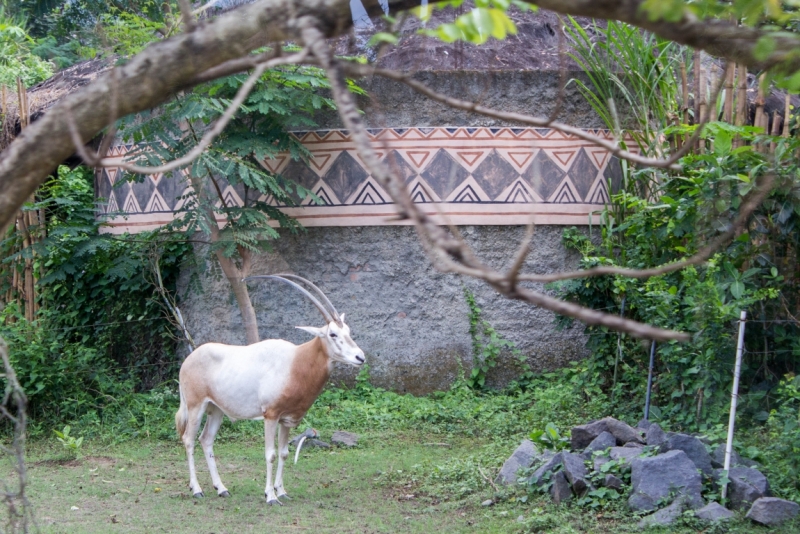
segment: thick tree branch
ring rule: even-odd
[[[299,39],[297,21],[306,16],[315,17],[317,27],[326,38],[340,35],[352,27],[349,0],[261,0],[232,11],[211,21],[200,21],[193,32],[180,34],[152,45],[116,70],[120,89],[118,116],[125,116],[158,106],[176,92],[193,87],[213,68],[242,57],[265,44]],[[16,211],[57,166],[75,152],[67,121],[66,110],[71,109],[81,141],[92,139],[107,126],[112,86],[110,75],[105,75],[60,101],[43,116],[28,127],[0,155],[0,228],[5,227]],[[783,62],[782,69],[800,70],[800,55],[792,55],[800,46],[800,37],[784,35],[775,38],[775,48],[764,61],[757,60],[753,54],[757,41],[766,32],[754,28],[740,27],[731,22],[694,20],[689,14],[678,22],[652,21],[641,8],[644,0],[540,0],[535,4],[559,13],[620,20],[649,30],[661,36],[755,68],[761,68]],[[417,6],[421,0],[387,0],[392,13]],[[365,0],[364,5],[370,15],[382,15],[382,8],[378,0]]]
[[[85,148],[81,143],[71,112],[68,111],[69,128],[76,148],[81,157],[91,166],[120,168],[132,173],[143,174],[156,174],[165,173],[187,165],[199,156],[214,140],[224,129],[244,102],[263,73],[268,69],[280,65],[301,63],[307,55],[307,51],[304,50],[298,53],[285,57],[279,57],[257,64],[254,71],[239,89],[234,98],[224,112],[214,124],[212,128],[207,130],[197,144],[184,156],[155,167],[142,166],[115,159],[104,158],[100,159],[87,153]],[[97,155],[102,156],[108,149],[104,150]]]
[[[566,15],[583,16],[609,20],[618,20],[650,31],[666,39],[697,49],[701,49],[713,55],[746,65],[755,69],[762,69],[781,64],[781,68],[789,73],[800,69],[800,56],[796,53],[800,45],[800,36],[783,33],[773,38],[775,46],[772,52],[762,59],[757,58],[754,52],[757,43],[762,36],[772,33],[756,28],[741,26],[731,21],[698,19],[687,8],[681,19],[675,22],[660,20],[651,20],[649,13],[642,8],[646,0],[537,0],[532,3],[542,8]]]

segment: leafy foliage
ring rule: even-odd
[[[756,437],[763,444],[762,449],[764,467],[779,496],[800,503],[800,377],[788,373],[776,389],[774,398],[776,407],[771,409],[764,433]]]
[[[726,417],[727,384],[734,354],[734,322],[742,309],[748,309],[755,322],[747,326],[747,354],[743,370],[745,384],[761,384],[744,396],[743,407],[759,418],[761,402],[775,377],[797,368],[797,325],[784,313],[796,307],[798,217],[800,213],[800,171],[793,155],[799,143],[795,140],[779,140],[774,159],[746,146],[732,151],[729,138],[735,133],[744,137],[756,135],[749,129],[714,123],[707,131],[714,139],[715,152],[686,156],[683,174],[672,176],[659,173],[651,183],[661,183],[655,205],[624,190],[615,200],[627,214],[620,223],[606,214],[599,245],[576,230],[565,231],[565,244],[582,252],[582,266],[612,265],[639,268],[661,265],[692,255],[722,230],[736,215],[743,199],[761,175],[775,174],[778,186],[736,240],[704,266],[693,267],[641,281],[617,276],[568,281],[558,285],[561,295],[598,309],[619,310],[623,295],[627,298],[626,315],[641,321],[694,334],[690,344],[667,343],[658,347],[659,370],[654,386],[654,413],[680,427],[703,430]],[[643,398],[647,359],[645,350],[634,341],[623,338],[622,378],[616,387],[627,396],[621,413],[635,413]],[[591,357],[584,364],[584,377],[608,389],[619,337],[598,327],[587,327]]]
[[[225,220],[219,240],[212,245],[212,251],[221,250],[226,257],[231,257],[243,250],[256,251],[268,246],[269,241],[278,237],[270,221],[292,230],[300,228],[296,222],[264,200],[272,197],[282,205],[295,205],[313,194],[303,186],[267,171],[262,162],[286,151],[296,160],[308,154],[295,138],[287,134],[287,130],[314,127],[311,114],[333,106],[333,102],[318,91],[329,86],[320,70],[307,67],[289,67],[269,71],[263,75],[225,131],[182,172],[175,171],[171,179],[184,182],[177,187],[186,188],[191,184],[202,184],[199,191],[195,188],[185,195],[181,215],[164,230],[191,235],[198,231],[211,234],[212,217]],[[127,121],[121,131],[123,138],[136,144],[128,158],[142,164],[157,165],[184,155],[197,145],[204,132],[229,104],[246,77],[237,75],[206,84],[173,100],[162,108]],[[234,205],[226,196],[227,186],[234,188],[244,202],[244,206]],[[143,180],[144,176],[128,175],[129,181]]]
[[[571,80],[611,131],[619,132],[624,127],[629,127],[625,132],[633,136],[639,147],[644,153],[651,153],[661,145],[658,134],[667,122],[678,94],[678,85],[675,73],[678,64],[685,54],[685,49],[671,42],[627,24],[609,20],[602,26],[595,22],[585,28],[572,17],[564,28],[574,45],[574,52],[569,54],[589,79],[591,87],[579,79]],[[624,124],[632,120],[633,124]]]
[[[77,438],[69,433],[71,433],[71,427],[67,424],[62,431],[55,430],[53,431],[57,438],[57,439],[69,453],[75,457],[79,456],[81,447],[83,443],[83,435]]]
[[[487,376],[491,369],[495,367],[501,354],[505,351],[509,351],[521,363],[522,367],[529,371],[524,355],[517,349],[514,343],[501,337],[490,323],[481,317],[481,310],[477,305],[474,295],[468,288],[464,287],[464,294],[469,310],[469,332],[472,340],[473,358],[473,366],[469,376],[466,380],[467,385],[473,389],[483,389],[486,385]],[[528,375],[523,372],[523,379]]]
[[[42,304],[39,317],[32,323],[26,321],[14,303],[6,304],[0,315],[0,333],[9,343],[11,357],[19,379],[29,398],[29,412],[37,428],[56,422],[79,420],[90,413],[100,411],[117,396],[152,387],[177,368],[171,324],[164,319],[160,303],[152,296],[152,286],[147,278],[149,257],[154,246],[160,246],[162,274],[169,289],[173,290],[188,245],[177,243],[154,243],[141,233],[135,240],[98,234],[99,224],[95,221],[91,171],[81,167],[73,171],[61,166],[58,174],[39,191],[40,200],[26,209],[45,210],[49,222],[47,239],[34,249],[25,249],[20,253],[31,255],[39,272],[47,273],[38,281]],[[1,246],[9,247],[19,236],[12,232]],[[8,284],[11,273],[6,272],[0,282]]]
[[[33,40],[28,34],[26,28],[27,20],[24,15],[12,15],[7,12],[4,6],[0,5],[0,85],[15,87],[17,77],[21,78],[26,87],[48,78],[53,74],[52,65],[39,57],[32,52]]]
[[[544,429],[536,429],[532,430],[529,436],[531,440],[534,444],[539,445],[542,449],[559,450],[569,449],[570,441],[567,436],[562,436],[555,424],[551,422],[547,422]]]
[[[464,41],[479,45],[484,43],[491,37],[500,40],[517,33],[516,26],[506,13],[512,5],[524,11],[535,9],[531,4],[516,0],[476,0],[474,8],[456,18],[454,22],[441,24],[435,28],[419,30],[421,34],[435,37],[445,42]],[[464,0],[450,0],[430,5],[425,5],[412,11],[422,20],[426,22],[430,19],[433,9],[444,9],[448,7],[458,8],[464,4]],[[391,42],[391,39],[384,37],[382,40]]]

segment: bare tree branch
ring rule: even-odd
[[[8,517],[5,532],[28,532],[31,527],[38,530],[33,514],[32,506],[27,495],[27,469],[25,461],[25,444],[27,424],[27,398],[17,378],[9,357],[7,344],[4,339],[0,337],[0,360],[2,360],[2,377],[5,382],[5,388],[0,407],[0,419],[7,419],[11,426],[9,438],[11,442],[1,448],[2,454],[9,456],[12,463],[15,481],[9,483],[3,482],[2,496],[8,512]]]
[[[738,214],[725,231],[717,236],[705,247],[689,258],[681,261],[649,269],[632,269],[616,267],[596,267],[591,269],[542,275],[526,274],[518,276],[521,281],[541,282],[545,283],[563,280],[606,275],[617,275],[635,278],[646,278],[661,275],[679,270],[686,267],[703,263],[733,238],[738,230],[745,226],[750,216],[771,192],[775,178],[773,174],[768,174],[763,178],[761,183],[747,197],[742,204]]]
[[[87,153],[85,147],[81,142],[71,112],[67,113],[71,135],[77,151],[88,165],[99,167],[111,167],[120,168],[136,174],[154,174],[165,173],[189,164],[203,152],[224,129],[239,109],[259,79],[266,69],[279,65],[300,63],[305,59],[308,53],[305,49],[300,52],[287,57],[276,57],[270,60],[257,64],[254,71],[242,85],[225,111],[209,130],[207,130],[197,144],[185,155],[162,165],[154,167],[143,166],[108,158],[100,159]],[[103,152],[97,155],[102,156]]]
[[[590,133],[586,130],[554,120],[554,113],[547,117],[536,117],[525,114],[494,109],[469,101],[459,99],[437,92],[421,82],[413,78],[411,74],[346,61],[342,66],[347,74],[354,77],[363,77],[377,75],[400,82],[431,99],[451,107],[506,121],[529,125],[535,127],[544,127],[551,128],[587,141],[606,149],[613,155],[643,166],[676,170],[682,169],[677,162],[687,154],[695,140],[701,135],[702,129],[709,119],[712,106],[709,106],[709,111],[697,127],[690,141],[667,158],[649,158],[622,148],[617,139],[609,140]],[[715,89],[714,96],[718,96],[721,84]],[[726,72],[731,68],[726,65]]]
[[[178,0],[178,4],[180,9],[183,22],[187,32],[193,32],[196,28],[196,22],[192,11],[191,6],[188,0]]]
[[[150,46],[119,68],[119,115],[124,116],[157,106],[176,92],[190,88],[197,84],[201,74],[229,61],[237,59],[268,43],[298,40],[297,20],[308,15],[318,17],[318,27],[327,38],[344,34],[353,25],[348,0],[260,0],[227,13],[209,22],[202,22],[195,31],[176,35]],[[39,184],[75,150],[65,110],[71,110],[81,139],[91,139],[107,126],[111,88],[110,77],[105,75],[64,98],[28,127],[0,155],[0,228],[4,227]],[[696,20],[688,12],[680,21],[651,20],[642,7],[644,0],[537,0],[536,5],[564,14],[619,20],[644,28],[661,36],[755,68],[767,67],[781,63],[784,70],[800,69],[800,37],[740,26],[728,21]],[[759,38],[774,34],[774,49],[763,61],[753,55]],[[421,0],[387,0],[390,11],[395,12],[418,6]],[[367,14],[378,16],[384,12],[379,0],[364,0]]]
[[[558,313],[578,319],[588,324],[605,326],[612,329],[626,332],[636,337],[660,340],[689,340],[688,334],[662,329],[620,317],[585,308],[576,304],[563,301],[530,289],[519,287],[514,281],[519,256],[524,254],[524,247],[517,254],[509,274],[499,273],[481,262],[462,238],[450,236],[411,201],[403,180],[379,159],[371,144],[353,97],[347,87],[342,66],[334,57],[321,32],[314,27],[314,18],[308,17],[301,20],[303,41],[327,72],[333,96],[341,118],[370,173],[387,191],[393,199],[413,221],[426,250],[440,269],[469,275],[486,281],[501,294],[513,299],[523,300]]]

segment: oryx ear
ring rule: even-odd
[[[317,337],[326,337],[326,331],[324,328],[320,328],[303,326],[296,326],[296,328],[303,330]]]
[[[345,313],[341,313],[340,316],[341,322],[344,323],[345,319]]]

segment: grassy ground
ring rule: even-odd
[[[31,444],[29,458],[31,495],[39,528],[45,533],[171,532],[212,533],[216,534],[271,531],[371,533],[494,532],[638,532],[637,519],[624,516],[622,509],[597,511],[571,506],[555,506],[542,497],[532,496],[527,501],[521,491],[506,492],[496,505],[486,508],[480,503],[496,495],[490,481],[502,460],[514,447],[481,438],[386,431],[362,437],[358,449],[305,449],[298,464],[287,466],[286,487],[293,499],[281,507],[267,507],[264,501],[264,441],[238,438],[219,442],[215,448],[222,477],[232,494],[231,499],[216,498],[201,453],[197,452],[198,475],[208,497],[202,500],[192,499],[187,487],[188,473],[182,447],[177,441],[134,441],[112,446],[90,441],[83,445],[81,460],[66,460],[58,443],[42,441]],[[669,532],[765,532],[741,518],[724,528],[709,528],[687,520]],[[797,523],[770,532],[797,532]]]
[[[127,443],[122,446],[89,448],[81,460],[64,462],[58,449],[40,444],[30,454],[30,492],[35,507],[37,520],[43,532],[203,532],[210,533],[263,532],[267,527],[271,530],[341,532],[432,532],[443,529],[447,532],[507,532],[512,518],[481,506],[478,497],[454,502],[440,502],[414,494],[413,488],[387,481],[389,472],[408,471],[414,465],[429,461],[447,460],[454,450],[438,445],[425,445],[420,436],[363,436],[364,446],[351,450],[308,449],[297,464],[287,467],[286,487],[293,498],[282,507],[267,507],[264,501],[264,449],[261,441],[219,443],[215,448],[222,476],[232,495],[229,500],[216,497],[201,454],[197,454],[199,476],[207,497],[201,500],[193,499],[187,488],[188,473],[182,448],[178,443],[152,442]],[[453,445],[460,455],[471,446],[463,441]]]

